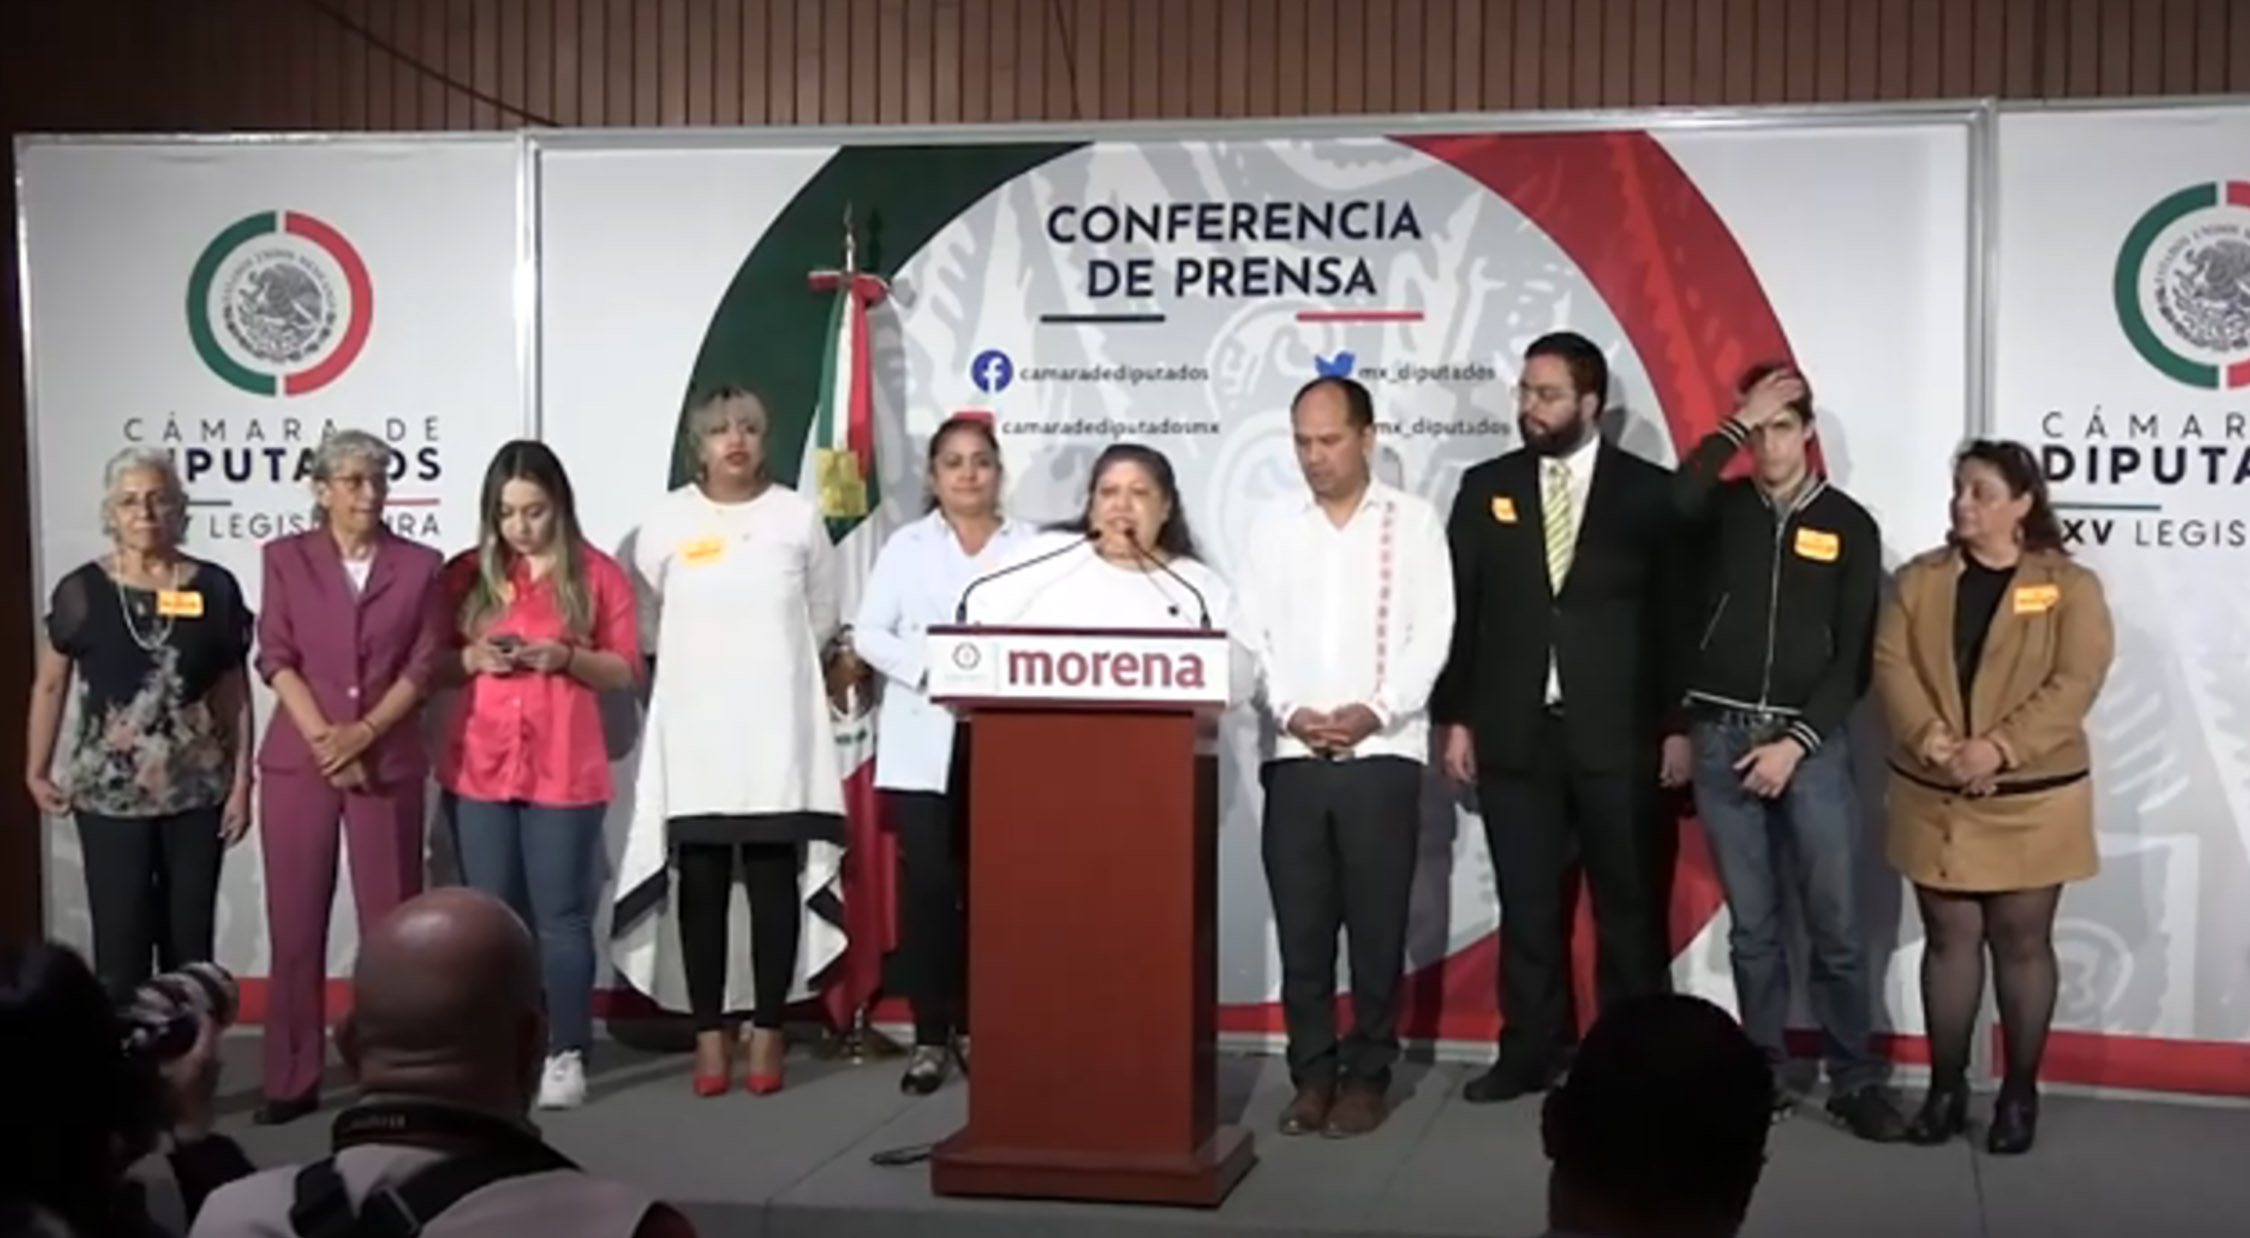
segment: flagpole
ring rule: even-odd
[[[845,1027],[831,1027],[817,1054],[823,1058],[859,1064],[902,1056],[905,1048],[873,1026],[872,1007],[880,986],[858,999]],[[839,630],[831,666],[837,675],[830,685],[840,710],[872,709],[869,690],[873,685],[873,671],[856,657],[850,646],[849,626]],[[852,203],[846,202],[843,213],[843,263],[837,277],[840,296],[858,296],[859,269]],[[848,941],[846,951],[870,948],[872,943]],[[847,862],[867,863],[869,857],[851,857]]]

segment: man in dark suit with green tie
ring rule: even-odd
[[[1675,603],[1684,580],[1669,471],[1604,442],[1597,422],[1608,401],[1608,368],[1600,349],[1582,335],[1562,331],[1536,339],[1527,350],[1516,391],[1522,446],[1465,473],[1448,523],[1458,610],[1450,660],[1432,698],[1431,717],[1444,727],[1444,762],[1451,777],[1476,788],[1502,904],[1500,1061],[1465,1090],[1468,1101],[1499,1102],[1547,1089],[1564,1069],[1571,1044],[1568,886],[1582,867],[1592,895],[1601,1004],[1665,988],[1669,958],[1662,895],[1669,856],[1658,785],[1683,785],[1688,772],[1680,677],[1694,636]]]

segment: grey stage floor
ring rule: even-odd
[[[683,1206],[706,1238],[899,1238],[938,1235],[984,1238],[1150,1238],[1162,1234],[1518,1236],[1542,1231],[1544,1175],[1533,1104],[1473,1107],[1456,1099],[1464,1068],[1446,1064],[1409,1066],[1398,1112],[1376,1135],[1356,1141],[1286,1140],[1268,1133],[1287,1095],[1278,1059],[1230,1055],[1222,1064],[1222,1108],[1256,1131],[1260,1161],[1222,1209],[1212,1212],[935,1198],[928,1192],[926,1167],[875,1168],[871,1152],[937,1139],[959,1125],[966,1095],[958,1082],[928,1100],[900,1095],[895,1062],[856,1067],[793,1054],[788,1089],[772,1097],[689,1095],[686,1059],[604,1045],[594,1056],[593,1100],[585,1109],[540,1117],[552,1141],[590,1170],[634,1181]],[[2027,1158],[1995,1161],[1963,1142],[1939,1149],[1865,1146],[1812,1116],[1779,1125],[1746,1234],[1769,1237],[1846,1235],[1891,1238],[2113,1238],[2117,1235],[2239,1235],[2250,1231],[2250,1110],[2051,1096],[2039,1148]],[[305,1159],[324,1148],[327,1113],[276,1131],[246,1125],[256,1073],[254,1039],[228,1045],[228,1124],[262,1165]]]

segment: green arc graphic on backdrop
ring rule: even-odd
[[[684,485],[689,478],[685,406],[694,393],[729,384],[757,391],[766,401],[770,420],[765,453],[775,478],[793,486],[818,402],[821,362],[833,321],[807,286],[810,271],[836,265],[841,253],[841,221],[849,207],[862,226],[862,253],[876,252],[868,271],[892,275],[943,229],[999,186],[1087,143],[1068,142],[945,146],[870,146],[841,148],[799,191],[757,241],[719,301],[693,366],[676,424],[669,487]]]

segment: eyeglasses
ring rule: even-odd
[[[129,512],[137,510],[156,515],[170,514],[179,510],[181,506],[180,499],[164,491],[143,494],[129,494],[117,496],[112,500],[112,507],[119,512]]]

